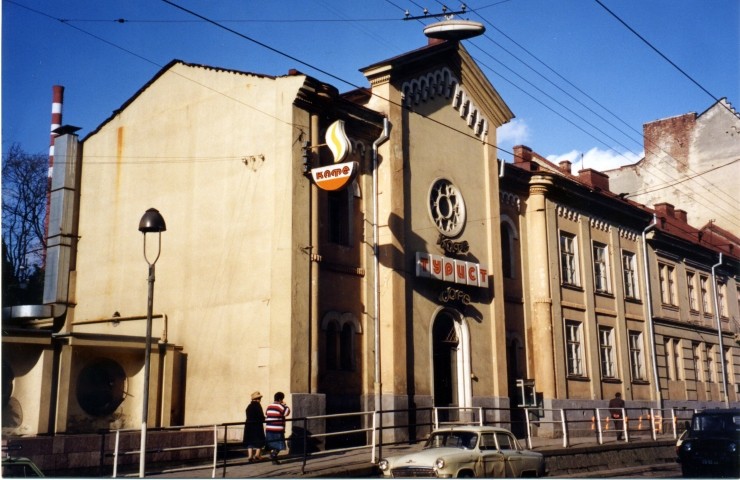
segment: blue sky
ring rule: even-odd
[[[263,46],[190,15],[162,0],[2,0],[2,152],[17,142],[29,153],[48,151],[52,85],[65,86],[64,123],[81,127],[80,136],[90,133],[172,59],[271,75],[284,75],[293,67],[345,91],[368,84],[357,69],[425,45],[423,26],[436,20],[403,21],[405,9],[412,15],[441,12],[443,2],[428,0],[278,0],[274,1],[228,0],[213,1],[169,0],[268,46]],[[722,96],[740,108],[740,3],[736,0],[599,0],[608,8],[690,76],[684,76],[594,0],[468,0],[466,18],[484,23],[486,34],[464,43],[517,118],[499,132],[499,157],[509,160],[512,145],[523,144],[552,159],[585,160],[585,167],[603,170],[639,160],[642,155],[642,124],[657,119],[706,110]],[[455,11],[462,3],[445,2]]]

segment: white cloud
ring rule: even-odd
[[[600,171],[608,170],[635,163],[644,157],[644,152],[637,153],[629,152],[620,153],[613,150],[603,150],[595,147],[584,153],[575,150],[559,155],[550,155],[545,158],[556,164],[564,160],[568,160],[572,162],[572,171],[576,172],[582,169],[594,169]]]
[[[503,125],[497,129],[497,140],[500,145],[512,146],[526,143],[530,137],[530,132],[529,127],[523,119],[515,119],[510,122]]]

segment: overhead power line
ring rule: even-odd
[[[630,31],[672,66],[693,83],[713,99],[717,102],[721,103],[719,98],[718,98],[710,92],[695,79],[681,68],[647,40],[599,0],[593,0],[611,15]],[[723,104],[723,106],[729,110],[734,114],[728,107]]]

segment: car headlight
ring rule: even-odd
[[[443,469],[445,467],[445,463],[444,459],[440,458],[439,458],[435,460],[435,467],[439,469]]]
[[[690,452],[692,449],[692,442],[690,441],[685,441],[682,445],[682,449],[687,452]]]
[[[737,451],[737,444],[734,442],[730,442],[727,447],[729,453],[736,453]]]
[[[381,459],[378,464],[378,468],[382,471],[384,472],[388,470],[389,468],[389,462],[385,459]]]

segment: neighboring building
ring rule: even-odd
[[[569,161],[556,166],[524,146],[514,147],[514,164],[507,165],[501,180],[502,202],[501,233],[503,250],[510,379],[531,378],[545,408],[600,407],[619,390],[631,407],[680,406],[693,405],[698,408],[724,405],[726,401],[737,403],[740,380],[740,329],[738,239],[734,238],[728,243],[694,229],[686,223],[686,212],[661,203],[654,211],[611,192],[608,176],[593,170],[583,170],[573,176]],[[721,338],[712,305],[715,295],[720,304]],[[726,372],[728,397],[724,397],[723,367]]]
[[[700,227],[712,223],[718,223],[736,235],[740,235],[740,203],[736,199],[737,179],[740,174],[740,116],[726,99],[722,99],[701,114],[689,113],[644,124],[644,141],[645,157],[637,163],[603,172],[609,176],[612,192],[628,194],[630,199],[649,206],[666,201],[687,212],[689,223]]]

